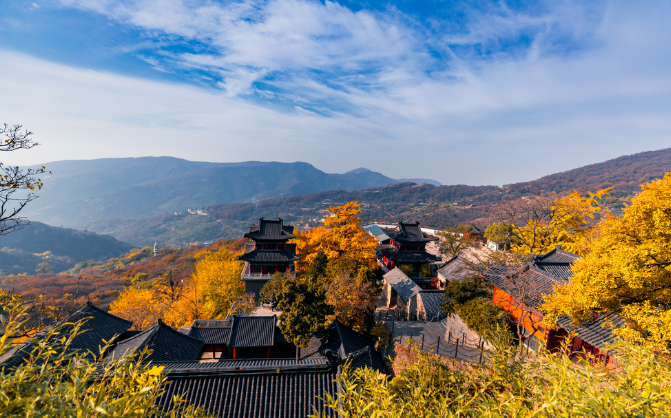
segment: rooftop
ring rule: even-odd
[[[382,229],[383,232],[393,240],[403,243],[426,243],[438,240],[439,238],[425,233],[421,230],[419,222],[399,222],[396,230]]]
[[[411,279],[397,267],[395,268],[383,276],[384,280],[389,283],[398,294],[406,303],[410,301],[412,297],[420,293],[422,289]]]
[[[293,234],[294,227],[289,225],[284,225],[282,219],[274,220],[268,220],[261,218],[258,225],[250,225],[250,232],[244,235],[245,238],[250,238],[254,240],[283,241],[295,238]]]
[[[196,360],[200,354],[204,343],[204,340],[187,335],[176,330],[165,324],[160,319],[157,324],[150,328],[136,335],[118,343],[110,353],[108,357],[117,359],[127,355],[139,353],[146,348],[148,349],[148,355],[144,360],[157,362],[164,361],[187,361]]]

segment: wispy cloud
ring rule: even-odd
[[[415,11],[392,5],[379,9],[349,8],[335,2],[300,0],[259,0],[219,2],[198,0],[61,0],[61,8],[105,16],[115,24],[141,34],[134,43],[112,46],[117,53],[139,57],[158,71],[170,71],[189,83],[176,85],[72,68],[9,54],[0,70],[0,87],[20,98],[0,103],[5,116],[26,114],[33,123],[62,139],[66,147],[46,149],[42,160],[68,157],[65,149],[88,157],[167,154],[202,160],[305,160],[331,172],[366,166],[396,177],[433,177],[445,183],[504,183],[523,180],[623,154],[668,146],[671,104],[671,43],[671,4],[665,1],[638,3],[619,1],[574,2],[569,0],[526,2],[524,7],[505,2],[446,2],[441,10]],[[203,146],[173,148],[194,136]],[[99,138],[94,144],[85,138]]]

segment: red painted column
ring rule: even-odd
[[[237,349],[233,348],[233,359],[236,360],[236,350]]]

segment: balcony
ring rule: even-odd
[[[273,273],[251,273],[249,262],[245,262],[241,276],[241,281],[267,281],[271,278]]]

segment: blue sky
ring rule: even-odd
[[[327,172],[342,172],[363,166],[393,177],[430,177],[447,184],[501,184],[526,180],[626,154],[671,147],[671,1],[576,1],[465,1],[327,2],[296,0],[252,1],[149,0],[88,0],[0,1],[0,77],[2,122],[23,124],[34,132],[42,145],[29,151],[2,156],[6,163],[31,164],[64,159],[166,155],[205,161],[238,161],[251,160],[306,161]]]

